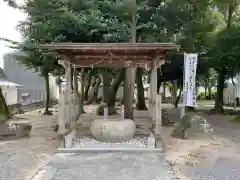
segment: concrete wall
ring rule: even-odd
[[[27,69],[27,67],[19,63],[14,57],[15,56],[20,55],[23,53],[19,53],[18,51],[15,52],[6,54],[3,58],[4,63],[3,68],[4,72],[7,76],[9,80],[15,83],[22,85],[23,88],[30,89],[45,89],[45,85],[44,78],[39,76],[39,74],[37,71],[36,73],[34,69]]]
[[[18,101],[18,91],[16,87],[8,87],[10,88],[6,87],[2,87],[2,91],[6,102],[8,105],[16,104]]]

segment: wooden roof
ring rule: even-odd
[[[119,68],[128,67],[152,67],[152,63],[154,58],[158,57],[159,58],[164,58],[167,51],[180,48],[180,46],[175,44],[169,43],[54,43],[50,44],[44,44],[40,46],[42,48],[55,50],[56,51],[67,60],[78,67],[94,67],[92,66],[101,67]]]

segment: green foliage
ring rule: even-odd
[[[205,92],[201,92],[203,91],[197,93],[197,100],[210,100],[215,99],[216,95],[216,91],[214,90],[212,90],[211,96],[210,98],[208,92],[206,97],[205,94]]]
[[[230,121],[234,123],[238,123],[236,124],[240,123],[240,116],[237,116],[232,119]]]
[[[11,0],[7,1],[13,8],[20,8],[28,15],[26,20],[20,23],[18,27],[25,39],[25,41],[20,47],[22,51],[26,52],[27,56],[20,58],[22,63],[26,64],[29,67],[33,67],[39,70],[44,71],[51,72],[59,68],[56,62],[57,58],[53,52],[45,51],[39,49],[39,44],[54,42],[129,42],[131,38],[131,29],[132,13],[135,9],[137,16],[137,24],[136,28],[137,32],[137,40],[143,42],[161,42],[171,40],[174,33],[178,32],[184,24],[184,20],[186,19],[186,13],[180,8],[175,8],[173,3],[165,5],[158,2],[149,2],[145,0],[137,1],[136,7],[129,0],[120,1],[110,0],[98,1],[94,0],[90,1],[80,0],[82,1],[68,0],[28,0],[24,6],[20,7]],[[94,73],[99,72],[99,70],[93,70]]]
[[[240,56],[240,47],[239,43],[240,37],[240,29],[237,27],[233,27],[229,29],[224,29],[223,31],[219,32],[217,38],[215,42],[215,46],[208,52],[210,57],[212,58],[212,66],[218,71],[219,71],[224,68],[225,68],[229,76],[234,76],[239,70],[240,64],[239,60]]]
[[[181,49],[179,53],[173,52],[168,54],[167,57],[168,62],[158,72],[158,81],[182,80],[183,72],[183,52],[198,52],[199,56],[197,76],[197,80],[199,85],[215,86],[218,73],[225,69],[226,73],[223,77],[232,77],[239,72],[239,38],[240,16],[238,4],[239,0],[204,0],[198,1],[180,0],[176,1],[162,0],[138,0],[136,5],[130,0],[71,0],[27,0],[25,5],[21,6],[17,5],[13,0],[5,0],[12,7],[21,9],[28,15],[26,20],[20,23],[18,27],[25,39],[24,43],[11,42],[12,46],[19,48],[27,55],[19,58],[21,62],[32,68],[39,70],[42,74],[51,72],[58,75],[62,73],[62,70],[57,63],[58,57],[54,52],[39,49],[39,44],[45,43],[58,42],[130,42],[132,34],[132,14],[136,11],[136,34],[138,42],[175,42],[181,45]],[[99,73],[103,69],[89,68],[88,70],[93,75]],[[112,76],[116,75],[117,70],[113,69]]]

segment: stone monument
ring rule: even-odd
[[[205,118],[194,113],[188,113],[181,119],[180,123],[173,131],[171,135],[172,137],[184,139],[195,137],[205,137],[206,135],[210,135],[213,131],[212,125],[209,124]]]
[[[31,132],[32,126],[26,123],[3,123],[5,124],[0,124],[0,140],[19,139],[18,138],[29,136],[30,132]]]
[[[92,134],[96,140],[104,142],[123,142],[131,140],[134,136],[136,131],[136,124],[130,119],[122,119],[124,120],[118,119],[106,119],[108,120],[103,119],[101,120],[94,120],[91,125],[90,129]]]
[[[175,121],[171,120],[168,113],[167,109],[162,109],[162,126],[169,126],[174,125]]]

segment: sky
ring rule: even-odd
[[[17,41],[21,41],[21,36],[20,34],[16,29],[17,24],[18,26],[18,22],[24,20],[25,16],[26,17],[24,13],[10,7],[4,2],[1,0],[0,1],[0,38],[5,38]],[[0,41],[0,67],[4,66],[3,65],[2,61],[2,57],[5,53],[13,51],[13,50],[7,47],[6,48],[6,43],[2,41]],[[16,0],[17,4],[21,4],[25,1],[23,0]]]

